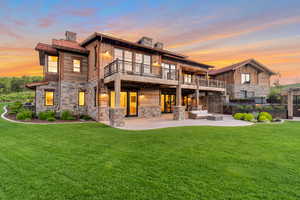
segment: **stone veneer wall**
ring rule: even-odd
[[[95,93],[95,86],[97,89],[97,81],[92,81],[88,83],[87,82],[86,93],[87,91],[86,100],[87,114],[95,120],[98,120],[98,103],[97,101],[95,106],[95,99],[98,100],[98,97],[94,97],[98,95],[98,92]]]
[[[241,90],[245,90],[249,92],[254,92],[255,95],[253,96],[258,97],[267,97],[269,93],[270,87],[266,85],[257,85],[245,84],[241,84],[239,85],[229,85],[227,86],[228,94],[229,94],[231,98],[238,98],[236,99],[242,98],[241,94]]]
[[[141,89],[139,93],[139,103],[138,116],[141,117],[145,118],[160,117],[161,115],[161,111],[160,104],[159,99],[160,101],[160,94],[159,89],[155,89],[149,88],[151,89]]]
[[[48,110],[57,111],[59,110],[59,90],[58,83],[56,82],[49,82],[49,84],[47,85],[37,86],[36,89],[35,106],[36,104],[36,113],[37,113]],[[45,91],[47,90],[53,90],[54,92],[54,106],[45,106]]]

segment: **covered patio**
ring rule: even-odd
[[[184,120],[182,120],[178,121],[173,119],[173,114],[163,114],[161,117],[157,118],[139,118],[135,117],[131,118],[125,118],[125,124],[123,127],[119,127],[120,129],[131,130],[146,130],[164,128],[172,127],[193,126],[222,126],[227,127],[244,126],[248,126],[254,124],[249,122],[239,120],[235,120],[231,115],[221,115],[223,116],[223,120],[219,121],[215,121],[204,119],[189,119],[186,116]],[[102,121],[103,124],[109,125],[109,121]]]
[[[296,87],[292,88],[289,88],[282,91],[282,95],[285,96],[287,96],[288,114],[288,118],[291,119],[293,119],[295,117],[299,117],[300,110],[299,107],[299,100],[298,100],[300,96],[300,87]]]

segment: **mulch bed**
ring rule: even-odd
[[[10,114],[6,113],[4,116],[9,119],[16,121],[22,122],[35,123],[45,124],[54,123],[52,124],[59,123],[70,123],[75,122],[73,123],[84,122],[94,122],[94,120],[79,120],[81,119],[75,120],[63,120],[57,119],[54,121],[41,120],[36,118],[31,120],[18,120],[16,119],[16,115],[12,114]]]

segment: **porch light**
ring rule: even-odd
[[[103,54],[102,52],[102,56],[107,57],[111,57],[110,53],[107,49]]]
[[[160,66],[160,65],[157,61],[153,63],[153,66]]]

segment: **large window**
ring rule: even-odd
[[[138,74],[141,70],[142,67],[143,72],[146,73],[150,74],[151,72],[151,56],[137,53],[135,55],[135,64],[136,62],[135,68],[135,72],[138,72]]]
[[[132,52],[116,48],[114,50],[114,60],[119,59],[117,60],[124,61],[121,65],[121,69],[127,71],[132,71],[132,54],[133,56]]]
[[[84,106],[85,104],[85,92],[84,91],[80,91],[78,97],[79,106]]]
[[[172,64],[164,63],[162,63],[163,77],[164,79],[168,79],[175,80],[176,78],[176,65]]]
[[[56,56],[48,56],[48,67],[47,71],[49,72],[56,73],[58,72],[58,57]]]
[[[45,105],[48,106],[53,106],[54,104],[54,91],[45,91]]]
[[[241,73],[241,83],[244,84],[249,84],[250,82],[250,74],[243,73],[242,75]]]
[[[73,59],[73,72],[80,72],[81,70],[81,60],[79,59]]]
[[[191,83],[192,81],[192,75],[190,74],[184,74],[184,83]]]

